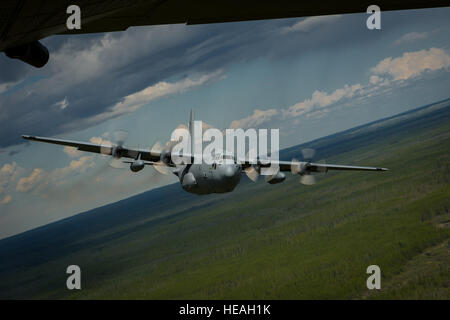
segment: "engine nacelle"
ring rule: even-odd
[[[37,68],[40,68],[46,65],[49,59],[49,50],[38,41],[33,42],[29,43],[15,47],[6,49],[5,52],[6,56],[13,59],[18,59],[31,65]]]
[[[169,151],[163,150],[161,153],[160,157],[160,161],[166,164],[170,164],[171,162],[171,152]]]
[[[182,181],[182,186],[183,188],[188,190],[194,188],[197,184],[197,182],[194,176],[190,171],[189,173],[185,174]]]
[[[271,176],[267,176],[266,178],[266,182],[268,182],[270,184],[275,184],[280,183],[284,181],[286,177],[284,173],[279,171],[277,174]]]
[[[124,149],[123,147],[119,145],[120,146],[113,147],[111,154],[114,158],[118,159],[122,157],[124,153]]]
[[[145,166],[144,162],[141,160],[136,160],[130,164],[130,170],[134,172],[137,172],[142,170]]]

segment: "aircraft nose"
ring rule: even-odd
[[[224,176],[227,178],[231,178],[235,176],[236,172],[235,168],[233,167],[235,166],[226,166],[224,171]]]

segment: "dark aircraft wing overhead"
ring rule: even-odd
[[[312,1],[300,0],[152,0],[0,0],[0,51],[15,48],[8,55],[15,58],[28,50],[42,50],[36,46],[23,48],[22,45],[33,43],[40,39],[56,34],[67,34],[104,32],[124,30],[132,26],[168,24],[198,24],[253,20],[311,16],[349,13],[366,12],[368,6],[374,4],[378,5],[382,11],[391,10],[426,8],[448,6],[448,1],[438,0],[344,0],[340,1],[332,0]],[[68,6],[76,4],[81,8],[81,30],[68,31],[66,27],[66,21],[69,16],[66,12]]]
[[[74,147],[81,151],[96,153],[107,155],[113,155],[114,146],[108,145],[103,145],[85,142],[81,142],[75,141],[50,138],[39,137],[35,136],[23,135],[22,137],[27,140],[43,142],[48,143],[61,145],[65,146]],[[159,152],[150,151],[149,149],[130,148],[124,147],[120,147],[120,156],[126,158],[136,159],[140,153],[141,159],[145,161],[156,162],[160,161],[160,156],[161,156]]]

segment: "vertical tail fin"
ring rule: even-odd
[[[190,140],[191,154],[193,154],[194,150],[194,130],[194,120],[193,109],[191,109],[190,114],[189,122],[188,124],[188,128],[190,136]]]
[[[188,125],[189,132],[192,136],[193,130],[193,109],[191,109],[190,113],[190,117]]]

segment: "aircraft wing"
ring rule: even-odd
[[[270,167],[271,164],[278,165],[280,171],[292,171],[292,167],[295,172],[307,171],[305,172],[326,172],[330,170],[343,170],[366,171],[387,171],[387,168],[377,167],[358,166],[346,165],[329,164],[306,162],[294,161],[279,161],[267,163],[259,161],[256,163],[261,167]],[[244,169],[252,165],[247,161],[243,161],[242,165]]]
[[[309,171],[316,172],[325,172],[329,170],[345,170],[366,171],[388,171],[388,168],[378,167],[357,166],[345,165],[326,164],[312,163],[308,163],[307,167]]]
[[[267,19],[313,16],[322,15],[366,12],[368,6],[374,4],[372,0],[344,0],[340,1],[330,0],[315,1],[299,0],[194,0],[47,0],[38,1],[33,0],[1,0],[0,5],[0,51],[30,43],[55,34],[71,34],[104,32],[125,30],[132,26],[171,24],[198,24]],[[375,2],[382,11],[427,8],[449,6],[448,0],[379,0]],[[77,4],[81,10],[81,30],[67,30],[66,21],[69,16],[66,12],[68,5]]]
[[[269,167],[273,164],[278,165],[280,171],[311,172],[326,172],[330,170],[349,170],[372,171],[387,171],[387,168],[377,167],[356,166],[346,165],[327,164],[295,161],[279,161],[263,162],[260,160],[256,160],[256,165],[263,167]],[[113,156],[114,151],[114,146],[97,144],[86,142],[41,137],[26,135],[22,135],[22,138],[28,140],[67,146],[77,148],[77,150]],[[153,165],[161,160],[161,153],[146,149],[121,147],[120,156],[125,158],[136,159],[140,153],[140,160],[151,162],[145,165]],[[243,169],[250,167],[252,164],[247,160],[239,161],[242,165]],[[125,163],[129,163],[128,161],[124,161]]]
[[[97,144],[87,142],[83,142],[50,138],[41,137],[25,135],[22,135],[23,138],[27,140],[42,142],[66,146],[74,147],[81,151],[89,152],[107,155],[113,155],[114,146]],[[141,160],[153,162],[157,162],[160,161],[160,153],[158,152],[151,151],[148,149],[133,148],[121,147],[120,153],[121,157],[135,159],[136,159],[140,153]]]

